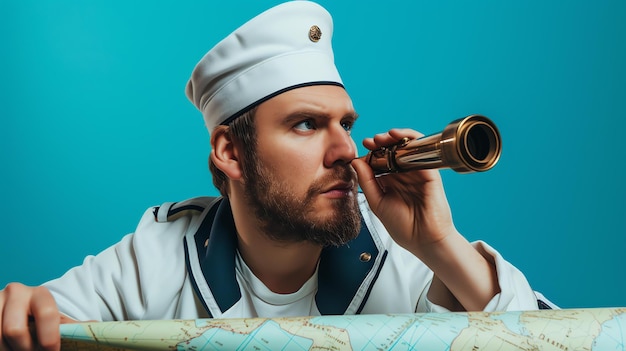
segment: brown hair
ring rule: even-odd
[[[257,139],[256,137],[255,118],[256,107],[243,113],[228,123],[228,128],[227,133],[233,143],[241,146],[244,154],[242,165],[242,167],[250,167],[249,162],[245,162],[245,160],[253,159],[256,152],[256,145]],[[212,177],[214,186],[219,190],[221,195],[228,198],[228,178],[220,169],[216,167],[211,158],[209,158],[209,167]]]

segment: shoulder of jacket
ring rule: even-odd
[[[159,223],[171,222],[188,215],[194,216],[202,213],[213,206],[218,203],[221,197],[210,197],[197,197],[178,202],[166,202],[159,206],[153,207],[154,220]]]

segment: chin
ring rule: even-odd
[[[311,220],[319,222],[323,222],[336,220],[345,216],[345,212],[350,210],[351,206],[347,203],[345,198],[341,199],[324,199],[323,204],[319,204],[311,210],[310,215]]]

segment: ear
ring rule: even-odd
[[[226,176],[232,180],[237,180],[241,178],[242,174],[239,159],[239,153],[230,136],[228,126],[220,126],[216,127],[211,134],[211,146],[212,148],[210,157],[216,167],[222,171]]]

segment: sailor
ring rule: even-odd
[[[432,312],[474,310],[494,311],[535,309],[552,306],[541,295],[533,291],[523,274],[483,241],[469,243],[455,227],[439,173],[435,170],[420,170],[377,177],[363,160],[355,159],[358,153],[350,132],[358,117],[343,81],[335,65],[332,47],[333,23],[330,14],[315,2],[293,1],[276,6],[250,20],[209,50],[196,66],[186,86],[186,95],[202,114],[211,139],[210,170],[221,197],[211,198],[202,197],[147,209],[135,231],[96,256],[87,257],[81,265],[40,287],[29,287],[13,282],[0,292],[0,330],[4,348],[29,349],[35,346],[26,323],[29,317],[35,320],[35,339],[44,349],[59,349],[59,323],[74,320],[192,319],[207,317],[276,317],[339,314]],[[364,140],[363,145],[371,150],[397,143],[405,137],[417,138],[422,135],[415,130],[395,129]]]

